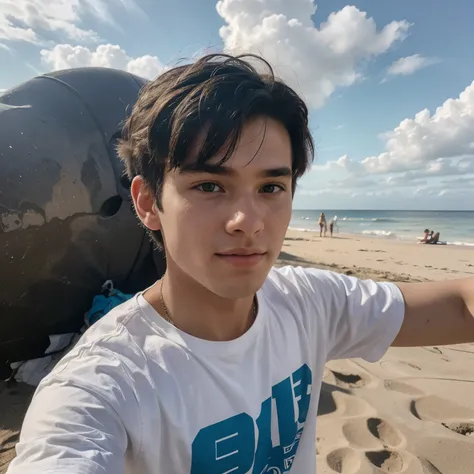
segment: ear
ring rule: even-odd
[[[153,194],[149,187],[141,176],[137,176],[132,180],[131,187],[131,193],[135,209],[139,218],[147,228],[153,231],[157,231],[161,229],[161,222],[159,217],[158,208]]]

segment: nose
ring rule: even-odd
[[[226,223],[226,231],[230,234],[241,233],[247,236],[252,236],[256,235],[262,231],[264,227],[263,209],[256,203],[254,199],[250,197],[246,197],[239,200],[233,208],[230,217]]]

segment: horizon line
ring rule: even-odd
[[[325,208],[325,211],[321,212],[334,211],[378,211],[401,212],[474,212],[474,209],[468,210],[463,209],[459,210],[455,209],[375,209],[361,208],[357,209],[343,208]],[[321,211],[322,208],[316,208],[312,209],[308,208],[304,209],[296,209],[296,208],[291,211]]]

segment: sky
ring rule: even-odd
[[[168,67],[210,52],[258,53],[270,61],[277,75],[295,89],[306,101],[310,110],[310,124],[316,146],[316,156],[311,170],[301,179],[294,200],[294,209],[399,209],[474,210],[474,39],[474,2],[466,0],[418,0],[413,2],[388,0],[356,0],[350,3],[336,0],[143,0],[0,0],[0,90],[9,88],[40,74],[70,67],[97,66],[119,68],[152,80]]]

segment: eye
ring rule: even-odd
[[[283,186],[276,184],[266,184],[261,188],[261,192],[266,193],[276,193],[280,191],[284,191],[285,190]]]
[[[200,183],[202,184],[196,186],[196,189],[206,193],[210,193],[221,192],[222,188],[215,183],[211,182]]]

